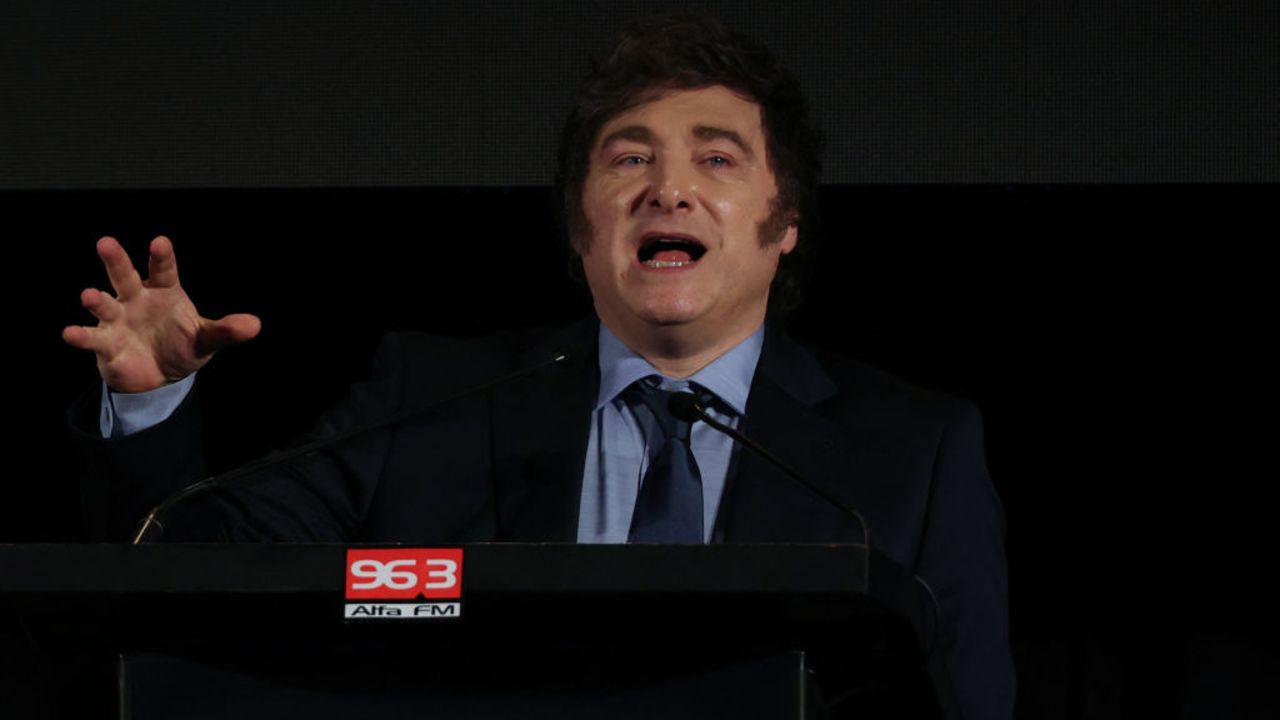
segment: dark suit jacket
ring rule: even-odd
[[[559,348],[576,347],[579,360],[568,367],[550,367],[444,404],[422,417],[272,473],[235,491],[220,492],[215,502],[195,503],[167,523],[170,539],[366,541],[448,544],[476,541],[575,541],[590,414],[598,391],[597,322],[592,319],[551,335],[530,331],[475,341],[454,341],[412,334],[389,336],[378,351],[373,379],[354,387],[347,400],[321,419],[316,434],[336,433],[408,407],[426,407],[463,389],[547,359]],[[874,547],[930,584],[942,613],[940,645],[961,706],[969,717],[1012,717],[1014,681],[1008,645],[1003,515],[985,467],[980,418],[968,403],[910,386],[860,363],[811,352],[770,327],[740,428],[815,483],[867,517]],[[169,493],[202,474],[197,401],[193,397],[167,422],[126,439],[104,442],[86,436],[91,468],[84,496],[102,531],[123,538],[142,514]],[[717,542],[862,542],[858,523],[793,483],[751,453],[741,452],[726,485],[713,536]],[[89,398],[78,425],[96,424],[96,398]]]

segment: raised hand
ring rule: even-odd
[[[180,379],[198,370],[221,348],[251,339],[258,334],[261,324],[257,317],[249,314],[234,314],[215,320],[203,318],[180,285],[175,254],[170,240],[162,236],[152,240],[147,280],[141,278],[124,250],[114,238],[104,237],[97,242],[97,252],[104,264],[116,296],[90,287],[81,293],[81,303],[98,321],[97,326],[67,326],[62,332],[63,340],[72,346],[95,352],[100,374],[109,387],[118,392],[134,393],[151,390]]]

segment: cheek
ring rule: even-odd
[[[601,263],[601,256],[598,250],[581,256],[583,272],[587,284],[593,296],[600,296],[608,286],[607,279],[611,273],[606,266]]]
[[[630,219],[642,201],[644,193],[629,187],[625,187],[617,190],[610,203],[607,210],[613,220],[620,223]]]
[[[597,241],[608,241],[614,238],[621,232],[623,224],[629,215],[628,206],[622,197],[614,196],[607,200],[597,197],[593,200],[589,198],[584,199],[583,214],[585,220],[592,230],[592,237]]]
[[[738,204],[734,198],[730,197],[723,197],[708,203],[708,207],[713,215],[722,218],[731,218],[736,216],[735,210]]]
[[[732,227],[734,234],[750,232],[752,236],[756,236],[760,223],[770,216],[771,203],[762,198],[768,197],[755,188],[747,185],[734,185],[727,187],[715,198],[706,204],[710,214],[727,228]]]
[[[607,236],[598,232],[594,238],[593,245],[589,252],[581,256],[584,272],[589,286],[594,292],[609,292],[608,288],[617,286],[625,277],[629,270],[630,260],[620,252],[616,244],[611,244]]]

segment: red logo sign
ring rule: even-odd
[[[347,560],[346,600],[413,600],[421,597],[425,599],[457,599],[461,597],[462,549],[389,548],[385,549],[348,549]]]

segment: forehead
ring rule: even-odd
[[[756,149],[763,149],[763,135],[760,105],[722,86],[714,86],[703,88],[668,91],[617,115],[604,124],[597,135],[596,144],[600,147],[612,137],[617,138],[619,129],[642,128],[659,139],[674,137],[694,137],[698,128],[721,128],[733,131]]]

